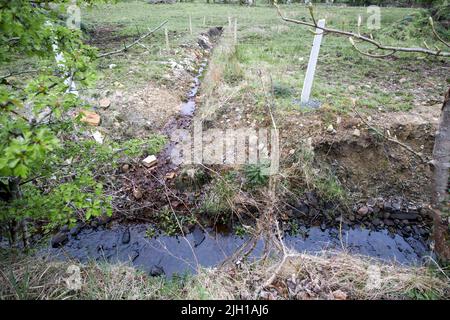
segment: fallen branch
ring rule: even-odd
[[[450,57],[450,52],[443,51],[439,49],[437,50],[432,50],[428,48],[416,47],[402,47],[386,46],[375,40],[357,33],[344,31],[336,29],[318,26],[313,13],[312,5],[310,5],[310,14],[312,18],[313,22],[308,22],[285,17],[282,13],[281,10],[277,4],[274,4],[277,9],[278,13],[282,20],[293,23],[308,26],[312,28],[316,28],[322,30],[324,34],[331,33],[338,35],[344,36],[348,36],[354,48],[358,50],[362,54],[372,57],[377,58],[381,58],[389,56],[398,52],[415,53],[420,53],[424,54],[437,56]],[[392,51],[388,54],[384,55],[376,55],[368,53],[363,52],[355,46],[353,39],[357,39],[367,43],[371,44],[380,50]],[[440,38],[435,31],[433,26],[433,29],[439,40]],[[440,40],[440,41],[445,43],[447,45],[446,41]]]
[[[129,50],[129,49],[138,44],[143,40],[157,31],[163,27],[168,21],[167,20],[165,21],[155,28],[151,30],[147,33],[143,35],[129,45],[124,45],[124,48],[109,52],[101,54],[98,55],[98,58],[102,58],[108,56],[121,53],[122,52]]]

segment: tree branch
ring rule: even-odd
[[[312,28],[317,28],[327,33],[331,33],[343,36],[348,36],[349,38],[356,39],[369,43],[376,47],[377,49],[382,50],[392,51],[392,53],[386,56],[392,55],[397,52],[416,53],[420,53],[424,54],[437,56],[450,57],[450,52],[447,52],[439,50],[432,50],[428,48],[414,47],[399,47],[387,46],[380,43],[375,40],[359,34],[354,33],[326,27],[321,27],[314,23],[302,21],[285,17],[282,13],[280,7],[276,4],[274,4],[277,9],[278,13],[282,20],[293,23],[308,26]],[[377,58],[381,58],[387,55],[375,55],[367,54],[366,55]],[[314,21],[316,20],[312,14]],[[310,13],[313,11],[310,9]]]
[[[124,48],[109,52],[98,55],[98,58],[102,58],[108,56],[120,53],[126,51],[132,47],[136,45],[141,41],[149,36],[164,26],[168,21],[166,20],[157,27],[140,37],[132,43],[128,45],[124,45]]]

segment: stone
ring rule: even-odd
[[[333,298],[336,300],[347,300],[347,294],[344,292],[340,290],[337,290],[332,292]]]
[[[165,178],[169,180],[173,179],[175,176],[175,172],[168,172],[170,173],[166,173]]]
[[[361,134],[359,129],[355,129],[352,134],[353,136],[360,137]]]
[[[104,98],[99,101],[99,103],[100,107],[106,109],[110,107],[111,103],[111,102],[108,98]]]
[[[375,226],[380,226],[382,222],[381,221],[380,219],[376,218],[374,220],[373,218],[372,224]]]
[[[134,198],[138,200],[142,198],[143,195],[141,190],[138,188],[134,188],[133,190],[133,194]]]
[[[299,202],[297,206],[295,207],[295,211],[293,212],[297,213],[306,214],[306,216],[309,212],[309,208],[308,205],[303,202]]]
[[[383,215],[384,219],[389,219],[391,214],[388,212],[384,212]]]
[[[157,158],[153,155],[151,155],[142,160],[143,165],[148,168],[150,168],[156,165],[157,163]]]
[[[348,88],[349,93],[350,92],[354,92],[356,90],[356,86],[352,85],[349,85]]]
[[[124,164],[121,168],[123,173],[125,173],[129,172],[130,167],[129,164]]]
[[[98,216],[97,221],[99,226],[108,224],[111,220],[112,219],[111,217],[106,215],[103,215],[99,217]]]
[[[393,211],[393,209],[391,201],[388,200],[384,202],[383,206],[384,210],[389,212],[392,211]]]
[[[92,126],[99,126],[101,120],[100,115],[92,111],[86,110],[82,110],[81,112],[80,110],[81,117],[80,121],[88,124]]]
[[[306,195],[308,203],[310,206],[317,207],[318,205],[318,201],[316,197],[313,192],[307,192]]]
[[[401,200],[399,199],[394,199],[396,200],[392,201],[392,209],[396,211],[400,211],[401,209]]]
[[[155,265],[153,266],[152,266],[149,272],[150,276],[155,277],[157,277],[165,275],[164,269],[160,266]]]
[[[80,232],[82,228],[80,224],[77,224],[77,225],[70,229],[69,234],[74,237],[78,235]]]
[[[362,216],[364,216],[369,212],[369,208],[366,206],[362,206],[362,207],[358,209],[358,214]]]
[[[122,244],[128,244],[130,242],[131,238],[130,232],[128,228],[123,232],[121,242],[122,240]]]
[[[53,248],[57,248],[63,246],[68,240],[69,239],[67,233],[65,232],[59,232],[54,236],[52,237],[51,241],[51,245]]]
[[[332,124],[331,124],[327,127],[326,131],[331,134],[337,133],[336,132],[336,130],[334,128]]]

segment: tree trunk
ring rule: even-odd
[[[434,175],[433,182],[433,191],[432,208],[434,224],[434,234],[435,250],[441,260],[450,261],[450,232],[449,225],[450,205],[449,190],[450,186],[449,182],[450,160],[450,87],[445,96],[443,105],[437,135],[436,133],[435,143],[433,151],[433,171]]]

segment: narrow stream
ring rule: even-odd
[[[114,262],[129,262],[134,266],[153,275],[165,274],[170,277],[175,273],[180,274],[195,272],[198,265],[205,267],[214,267],[230,256],[247,241],[248,237],[240,237],[233,234],[224,234],[212,232],[205,232],[198,227],[184,238],[180,237],[161,235],[151,239],[146,236],[147,224],[139,224],[129,226],[121,225],[116,225],[110,228],[87,228],[82,230],[77,234],[70,235],[69,240],[65,245],[59,248],[49,248],[48,253],[56,258],[62,259],[69,258],[84,262],[91,260]],[[299,252],[316,253],[326,249],[338,251],[347,250],[352,253],[365,255],[387,261],[395,261],[402,264],[414,265],[422,263],[422,258],[430,254],[429,250],[422,242],[412,238],[404,238],[398,235],[391,235],[386,231],[371,231],[363,229],[351,229],[342,232],[342,239],[334,229],[323,231],[316,226],[305,230],[307,235],[301,236],[295,236],[285,235],[284,241],[286,246]],[[258,258],[263,252],[264,244],[263,240],[259,240],[249,258]]]

